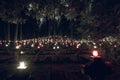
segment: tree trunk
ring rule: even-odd
[[[20,33],[20,40],[22,40],[22,24],[21,22]]]
[[[73,37],[73,23],[71,21],[70,28],[70,34],[72,35],[70,35],[72,39]]]
[[[49,25],[48,29],[49,27],[48,32],[48,37],[50,37],[51,33],[51,26],[49,21]]]
[[[8,32],[7,37],[7,41],[11,40],[10,39],[10,23],[8,23],[7,34]]]
[[[15,35],[15,43],[17,41],[18,37],[18,24],[16,24]]]

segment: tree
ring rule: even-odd
[[[0,1],[2,2],[0,8],[2,8],[0,11],[1,12],[0,17],[3,21],[5,21],[9,23],[16,24],[15,38],[15,42],[17,40],[18,34],[18,28],[19,24],[25,22],[25,18],[24,20],[21,13],[24,8],[25,5],[23,5],[24,2],[19,0],[17,1],[11,0],[10,2],[6,0],[4,1]],[[8,28],[9,30],[9,25]]]
[[[120,15],[119,6],[120,8],[119,4],[119,0],[113,0],[115,1],[111,0],[110,1],[104,0],[99,1],[95,0],[94,1],[92,0],[91,1],[87,1],[86,5],[87,4],[86,6],[85,4],[85,9],[83,10],[81,14],[81,19],[80,17],[81,21],[80,24],[79,24],[77,29],[80,34],[82,34],[82,36],[87,36],[85,37],[91,36],[93,40],[94,39],[99,39],[109,36],[116,36],[117,33],[118,35],[119,30],[117,28],[118,24],[119,25],[116,19],[120,18],[118,16]],[[109,6],[108,4],[109,2]]]

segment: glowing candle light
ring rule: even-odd
[[[20,61],[22,62],[19,62],[19,67],[18,65],[17,69],[26,69],[27,67],[24,61]]]

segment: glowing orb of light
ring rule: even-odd
[[[10,45],[7,44],[4,46],[8,47]]]
[[[23,50],[22,52],[21,50],[20,54],[24,54]]]
[[[17,45],[16,48],[17,49],[19,49],[21,47]]]
[[[53,47],[54,51],[56,48],[57,47]]]
[[[57,46],[57,50],[58,49],[61,47]]]
[[[42,47],[40,45],[36,47],[39,49]]]
[[[20,61],[22,62],[19,62],[19,67],[18,65],[17,69],[26,69],[27,67],[24,61]]]
[[[77,50],[79,47],[80,46],[76,46]]]
[[[92,56],[90,57],[95,58],[101,58],[101,57],[98,52],[97,50],[93,50],[92,52]]]
[[[78,49],[80,46],[80,44],[77,44],[76,48]]]
[[[98,51],[97,50],[93,50],[92,55],[96,57],[97,55],[98,57]]]
[[[97,46],[94,46],[94,48],[97,48]]]
[[[34,44],[32,44],[31,47],[34,47]]]

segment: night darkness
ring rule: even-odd
[[[50,35],[54,35],[54,25],[55,27],[55,35],[59,35],[66,36],[64,35],[70,36],[71,34],[71,23],[73,23],[72,25],[73,33],[74,37],[78,36],[78,35],[82,36],[84,34],[81,32],[85,32],[86,31],[76,32],[77,28],[81,27],[83,30],[85,29],[80,26],[86,26],[88,24],[82,25],[81,25],[82,23],[81,19],[82,21],[83,14],[80,14],[84,12],[86,8],[85,9],[86,5],[85,2],[81,0],[68,0],[67,4],[68,3],[71,2],[68,8],[72,8],[71,9],[75,8],[76,12],[78,16],[75,16],[74,19],[70,20],[67,19],[65,15],[66,14],[62,12],[66,12],[61,9],[61,12],[59,21],[57,21],[53,20],[47,18],[50,16],[46,16],[42,24],[37,20],[34,17],[35,13],[33,8],[33,12],[31,7],[31,12],[30,10],[29,12],[26,7],[22,8],[24,9],[20,8],[24,4],[28,5],[29,1],[28,0],[24,1],[21,1],[19,2],[23,4],[16,3],[20,5],[16,6],[19,7],[18,9],[13,5],[11,4],[17,2],[14,0],[2,0],[0,1],[1,7],[0,5],[1,13],[3,10],[3,13],[0,14],[1,15],[0,20],[0,39],[4,40],[7,39],[8,32],[7,29],[8,24],[10,27],[10,36],[11,40],[13,40],[15,35],[16,24],[15,24],[11,22],[8,23],[7,20],[7,18],[10,18],[12,21],[12,17],[16,17],[26,19],[26,22],[24,23],[22,23],[22,38],[24,39],[38,37],[48,36],[50,32]],[[120,1],[118,0],[93,0],[91,1],[95,1],[91,3],[93,4],[91,10],[92,8],[91,13],[90,15],[97,16],[98,20],[99,20],[100,26],[106,26],[107,21],[107,17],[108,19],[110,15],[115,16],[117,17],[114,18],[110,20],[114,20],[114,22],[109,25],[115,25],[111,27],[118,26],[119,24],[119,18],[120,14],[119,9],[120,6],[116,6],[120,4]],[[19,28],[18,29],[18,40],[20,37],[20,28],[21,24],[19,22],[18,24]],[[103,29],[99,27],[95,32],[97,31],[101,33],[104,33]],[[112,9],[115,6],[117,7],[115,13],[111,13],[115,11]],[[105,17],[107,13],[107,16],[106,21],[102,22],[104,19],[104,15]],[[45,5],[45,8],[50,5],[47,3],[42,6],[44,6]],[[42,0],[40,3],[44,4],[44,0],[42,3]],[[27,10],[29,13],[30,16],[28,16]],[[56,3],[54,2],[54,4],[60,4],[56,2]],[[113,33],[111,30],[108,32]],[[94,29],[92,29],[88,31],[92,31]],[[88,1],[90,0],[86,0],[86,2]],[[69,16],[69,17],[73,16],[70,14],[71,16]],[[37,11],[39,10],[34,9]],[[74,14],[72,14],[75,15],[75,11]],[[103,34],[102,34],[100,35],[105,35]],[[64,8],[63,5],[62,7]],[[30,2],[32,2],[31,0]],[[103,16],[103,20],[102,18]],[[108,28],[107,26],[106,28]],[[117,13],[117,16],[116,15]],[[75,20],[77,21],[74,21]],[[77,32],[77,35],[76,34]]]
[[[34,38],[48,36],[49,35],[48,31],[49,31],[49,23],[51,22],[46,19],[42,24],[41,26],[39,22],[38,24],[36,20],[29,17],[25,24],[22,24],[22,25],[22,29],[23,31],[22,32],[23,36],[22,34],[23,39],[28,39],[32,38],[36,37]],[[1,25],[0,30],[0,39],[3,40],[7,39],[7,27],[9,24],[10,28],[10,34],[11,40],[13,40],[15,35],[16,24],[9,23],[2,21],[0,21],[0,27]],[[56,34],[60,34],[58,35],[62,34],[63,36],[66,35],[70,36],[69,33],[70,35],[70,30],[68,26],[69,26],[69,21],[67,21],[64,17],[60,19],[63,20],[58,24],[60,25],[54,24],[50,25],[52,26],[57,25],[58,27],[56,29]],[[20,27],[19,28],[18,37],[19,40],[20,36]],[[53,35],[53,31],[49,32],[51,33],[51,35]],[[20,23],[19,25],[19,27],[20,25],[21,27]]]
[[[0,80],[120,80],[120,22],[120,0],[0,0]]]

